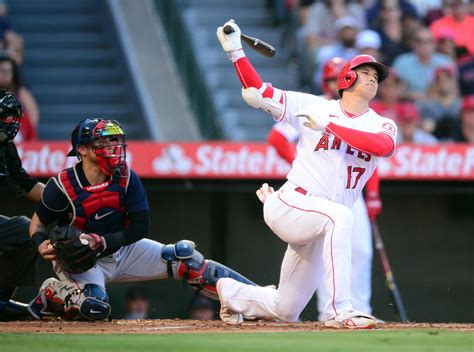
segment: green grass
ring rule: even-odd
[[[35,334],[0,334],[0,352],[47,352],[132,351],[159,351],[172,352],[177,351],[194,352],[201,351],[205,352],[220,351],[290,351],[294,352],[313,351],[331,352],[336,351],[381,351],[423,352],[440,351],[452,352],[465,351],[474,352],[474,333],[468,332],[437,330],[386,331],[374,330],[376,331],[316,332],[269,333],[201,334],[167,334],[145,335],[57,335]]]

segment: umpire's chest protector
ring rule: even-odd
[[[92,232],[101,235],[111,232],[116,232],[122,230],[126,222],[125,201],[125,196],[130,176],[126,177],[119,177],[113,176],[107,181],[98,185],[82,186],[76,171],[75,167],[64,170],[60,173],[58,179],[72,207],[73,215],[71,223],[84,232],[88,233]]]

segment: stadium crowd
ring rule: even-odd
[[[431,144],[446,141],[474,143],[474,41],[472,37],[474,30],[474,2],[467,0],[282,0],[273,2],[277,19],[287,27],[284,44],[289,50],[290,63],[297,63],[301,88],[312,93],[320,94],[322,68],[326,62],[334,57],[340,57],[347,60],[358,54],[370,54],[391,68],[391,77],[381,85],[379,95],[372,105],[373,109],[384,116],[394,119],[400,128],[400,142]]]
[[[8,8],[6,0],[0,0],[0,89],[7,89],[16,95],[22,104],[24,113],[21,123],[20,130],[15,140],[19,142],[24,141],[28,141],[37,139],[37,133],[36,129],[40,119],[40,113],[38,105],[34,96],[30,90],[23,82],[22,66],[24,59],[24,40],[20,33],[14,30],[14,26],[8,15]]]

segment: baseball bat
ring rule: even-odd
[[[241,33],[241,39],[247,43],[251,48],[260,54],[267,57],[271,58],[276,54],[276,49],[271,45],[257,38],[249,36],[245,34]],[[234,32],[234,28],[230,25],[226,25],[223,29],[224,33],[227,34]]]
[[[402,300],[401,295],[392,270],[384,245],[379,229],[378,225],[375,220],[371,222],[372,228],[372,232],[376,248],[378,252],[381,261],[385,276],[385,283],[389,290],[391,298],[394,304],[395,313],[399,316],[402,322],[409,322],[408,317]]]

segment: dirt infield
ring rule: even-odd
[[[325,328],[319,322],[286,323],[266,321],[246,322],[240,326],[230,326],[218,321],[174,320],[151,320],[133,321],[117,320],[110,322],[69,322],[55,320],[57,321],[12,322],[0,323],[0,333],[37,333],[60,334],[157,334],[184,333],[238,333],[261,332],[286,332],[309,331],[341,331],[343,330]],[[432,330],[445,329],[470,332],[474,332],[474,324],[418,323],[385,323],[376,328],[382,330],[399,330],[422,329]]]

